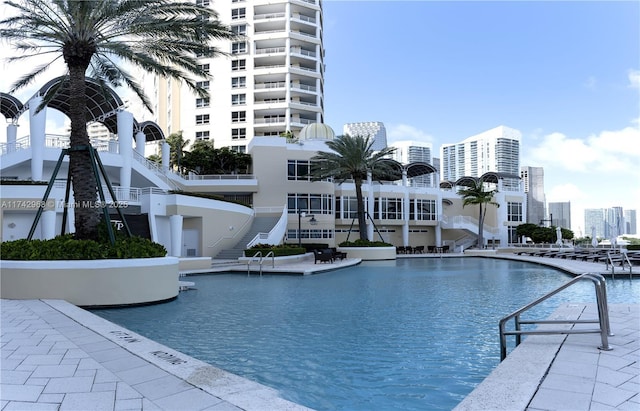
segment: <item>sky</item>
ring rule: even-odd
[[[574,235],[588,235],[590,229],[584,230],[584,208],[606,208],[617,206],[640,211],[640,2],[549,1],[470,1],[328,1],[324,0],[325,88],[325,122],[340,135],[345,122],[380,121],[385,124],[388,141],[413,140],[433,143],[433,156],[439,157],[440,145],[454,143],[501,125],[521,131],[521,166],[544,167],[546,198],[548,202],[570,201]]]
[[[521,131],[521,166],[544,167],[546,198],[548,202],[571,201],[572,230],[578,236],[590,234],[584,227],[583,209],[617,207],[640,210],[640,1],[494,1],[354,1],[324,0],[325,81],[324,86],[325,122],[340,135],[345,122],[380,121],[386,125],[388,141],[411,140],[433,143],[433,157],[439,157],[440,145],[454,143],[501,125]],[[6,92],[22,70],[20,64],[8,65],[0,60],[0,91]],[[13,54],[5,43],[0,42],[0,58]],[[47,129],[52,133],[65,130],[61,124],[51,124]],[[33,91],[15,94],[24,102]],[[0,126],[0,140],[4,140],[4,129]]]

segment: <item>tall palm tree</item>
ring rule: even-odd
[[[66,65],[70,95],[69,99],[71,124],[69,172],[73,183],[75,201],[79,207],[75,209],[75,236],[81,239],[97,239],[100,211],[91,205],[97,200],[97,182],[92,172],[89,149],[90,143],[86,128],[86,74],[108,87],[126,85],[135,92],[150,111],[151,105],[141,86],[131,74],[124,70],[123,63],[163,76],[181,80],[200,97],[207,97],[207,91],[197,86],[197,79],[208,76],[197,63],[196,56],[213,57],[221,53],[209,45],[213,39],[234,39],[233,33],[218,21],[217,13],[210,9],[191,3],[168,0],[22,0],[4,2],[18,13],[0,21],[0,38],[7,40],[18,50],[26,54],[8,59],[15,62],[35,55],[50,58],[47,63],[36,67],[13,84],[11,92],[26,86],[61,57]],[[39,109],[44,108],[55,96],[55,91],[45,96]]]
[[[493,201],[493,197],[499,191],[495,189],[491,190],[485,190],[484,182],[480,179],[473,179],[473,181],[468,188],[459,190],[458,193],[463,197],[463,207],[470,205],[479,205],[478,230],[478,246],[482,249],[484,246],[483,227],[488,205],[493,205],[499,208],[499,203]]]
[[[344,135],[325,143],[333,152],[318,152],[311,160],[311,173],[313,180],[317,181],[331,177],[339,184],[349,179],[353,179],[355,185],[357,206],[357,213],[360,239],[367,240],[366,220],[362,190],[362,183],[366,181],[368,172],[372,172],[372,178],[376,180],[385,179],[400,179],[398,171],[386,157],[393,153],[396,149],[387,147],[375,153],[372,149],[374,141],[368,137]]]

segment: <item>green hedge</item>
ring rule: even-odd
[[[379,241],[372,241],[366,240],[358,239],[354,241],[346,241],[339,244],[340,247],[393,247],[393,245],[385,242]]]
[[[0,255],[2,260],[84,260],[109,259],[149,258],[166,256],[167,252],[162,245],[140,237],[122,238],[117,238],[115,244],[90,240],[77,240],[70,234],[47,240],[31,240],[23,239],[12,241],[0,242]]]

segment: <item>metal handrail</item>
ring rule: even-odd
[[[499,321],[500,339],[501,361],[507,357],[506,335],[516,335],[516,347],[521,343],[521,336],[525,334],[550,335],[557,334],[575,334],[600,333],[602,345],[598,348],[605,351],[612,350],[608,342],[608,336],[612,336],[609,321],[607,300],[605,279],[602,275],[593,273],[585,273],[580,275],[558,288],[503,318]],[[521,321],[519,315],[540,303],[583,279],[591,280],[594,283],[598,310],[598,320],[555,320],[533,321]],[[521,324],[576,324],[579,323],[599,323],[599,329],[577,330],[535,330],[527,331],[520,328]],[[506,322],[513,318],[516,326],[514,331],[505,331]]]
[[[620,259],[621,267],[623,273],[625,268],[625,263],[629,265],[629,272],[631,279],[633,274],[632,271],[632,265],[626,252],[621,251],[620,254],[621,261]],[[609,251],[607,251],[606,259],[605,262],[607,271],[611,264],[611,270],[612,278],[615,278],[615,265],[614,267],[615,262],[613,259],[613,254]]]
[[[276,267],[275,266],[275,255],[273,251],[269,251],[263,258],[261,251],[258,251],[249,259],[247,264],[248,268],[248,276],[250,276],[250,268],[251,262],[255,261],[257,256],[259,256],[258,262],[259,266],[259,273],[261,277],[263,272],[262,267],[264,258],[268,258],[270,255],[272,258],[272,268]]]

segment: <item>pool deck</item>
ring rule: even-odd
[[[2,411],[27,410],[308,410],[302,406],[282,399],[276,390],[226,372],[141,336],[63,301],[57,300],[0,300],[1,319],[0,328],[0,406]],[[599,351],[600,336],[596,334],[530,336],[516,349],[471,393],[457,406],[455,410],[640,410],[640,304],[609,305],[612,334],[608,341],[613,351]],[[604,264],[506,254],[491,256],[547,264],[575,274],[586,272],[605,273]],[[360,263],[356,258],[332,263],[313,264],[306,261],[285,267],[263,267],[263,273],[309,274],[342,268]],[[594,305],[565,304],[553,314],[553,318],[594,318]],[[246,271],[246,265],[232,265],[221,262],[208,271]],[[442,255],[403,255],[401,258],[447,258],[461,255],[452,254]]]

